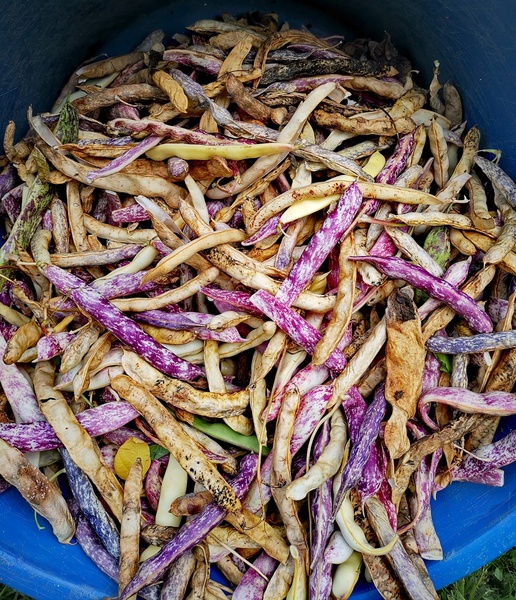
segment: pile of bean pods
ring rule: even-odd
[[[516,334],[513,328],[516,285],[516,185],[498,165],[500,156],[482,150],[480,130],[464,123],[460,95],[451,83],[440,84],[438,62],[431,82],[413,82],[411,63],[397,52],[387,35],[382,41],[324,38],[280,24],[274,14],[257,14],[200,21],[170,38],[155,30],[128,54],[83,63],[73,74],[48,113],[28,114],[30,132],[17,143],[14,122],[7,126],[0,166],[0,207],[7,230],[0,253],[0,470],[2,491],[13,486],[51,526],[60,543],[76,540],[99,568],[119,583],[119,599],[309,599],[348,598],[361,575],[371,579],[384,598],[438,598],[424,561],[442,559],[443,551],[432,522],[431,497],[458,480],[503,486],[503,468],[516,458],[515,432],[494,442],[500,418],[516,413]],[[225,578],[211,579],[214,564]]]

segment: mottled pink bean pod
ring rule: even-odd
[[[285,305],[290,306],[312,278],[346,230],[350,227],[362,203],[362,195],[357,184],[353,183],[342,194],[335,209],[329,213],[318,231],[313,235],[298,261],[293,266],[288,276],[283,282],[276,295],[276,299]]]

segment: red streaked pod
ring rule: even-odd
[[[125,167],[130,164],[137,158],[149,150],[155,147],[164,138],[159,136],[151,135],[142,140],[135,146],[131,148],[118,157],[109,162],[108,164],[101,168],[87,173],[86,178],[89,184],[99,177],[103,177],[117,173]]]
[[[380,426],[385,414],[387,404],[384,394],[385,387],[383,383],[378,389],[376,393],[373,401],[366,411],[364,415],[357,439],[352,445],[349,457],[341,476],[340,485],[335,495],[334,500],[335,512],[337,512],[344,497],[349,490],[357,485],[361,478],[365,466],[371,453],[374,444],[379,434]]]
[[[146,586],[157,581],[170,565],[182,554],[202,541],[211,530],[223,521],[228,513],[214,502],[210,502],[199,514],[183,524],[176,535],[162,547],[158,553],[141,563],[136,574],[120,594],[119,600],[127,600]],[[252,480],[255,476],[258,462],[256,454],[248,454],[241,461],[239,474],[230,482],[237,496],[241,498],[247,491]]]
[[[330,597],[332,585],[332,564],[324,559],[316,563],[315,567],[311,572],[309,578],[309,584],[308,591],[310,600],[326,600]]]
[[[313,387],[306,393],[302,395],[294,423],[290,446],[290,452],[293,458],[313,432],[323,415],[332,393],[332,385],[318,385]],[[270,478],[272,461],[272,453],[270,453],[261,465],[261,486],[255,479],[243,503],[244,507],[255,513],[259,511],[271,498]]]
[[[250,299],[251,303],[269,317],[281,329],[290,336],[292,340],[311,355],[313,354],[316,344],[322,338],[321,334],[302,317],[265,290],[259,290],[252,295]],[[325,363],[325,366],[331,370],[342,372],[346,364],[346,360],[342,352],[336,348]]]
[[[42,420],[28,423],[0,423],[0,438],[23,452],[42,451],[57,448],[62,445],[49,424]],[[91,437],[95,437],[107,434],[112,431],[117,430],[137,417],[138,413],[130,404],[124,401],[105,403],[77,414],[77,419]]]
[[[161,464],[160,460],[152,459],[145,477],[144,487],[145,495],[150,505],[154,512],[157,511],[160,494],[161,486],[160,474]]]
[[[493,325],[488,315],[480,309],[472,298],[443,279],[433,276],[421,267],[409,263],[402,259],[395,257],[386,258],[367,256],[359,256],[357,257],[349,257],[348,260],[362,260],[371,264],[386,275],[394,279],[402,279],[411,285],[425,292],[434,298],[443,302],[464,318],[472,329],[481,333],[490,333],[493,329]]]
[[[413,527],[422,517],[424,513],[430,505],[430,501],[434,486],[436,473],[438,465],[443,453],[442,449],[440,447],[430,455],[423,458],[414,474],[414,480],[417,499],[417,508],[411,515],[412,521],[403,528],[403,531]],[[426,430],[415,422],[409,421],[406,425],[416,441],[429,434]]]
[[[381,171],[374,180],[378,183],[393,184],[404,169],[414,147],[414,131],[400,138],[392,154]]]
[[[43,270],[45,275],[62,293],[67,294],[83,310],[94,318],[124,343],[154,366],[169,376],[184,380],[192,380],[204,374],[203,369],[176,356],[140,329],[136,323],[127,317],[93,288],[85,284],[77,277],[53,265],[44,265]]]
[[[278,415],[283,397],[287,390],[292,387],[297,387],[302,395],[306,393],[313,388],[321,385],[329,378],[329,370],[324,366],[315,366],[310,363],[305,367],[299,371],[291,378],[289,383],[279,392],[273,396],[271,403],[266,415],[264,415],[268,422],[276,419]]]
[[[264,592],[269,581],[263,577],[270,578],[278,566],[278,562],[263,551],[262,551],[253,562],[253,566],[248,569],[233,592],[232,600],[262,600]]]
[[[36,345],[38,354],[36,361],[42,361],[49,360],[62,353],[65,349],[75,338],[75,334],[70,332],[57,332],[41,338],[38,341]]]
[[[32,423],[36,421],[46,421],[40,409],[32,386],[22,372],[23,367],[19,367],[15,364],[6,364],[2,361],[0,372],[0,383],[17,421],[23,423]],[[6,350],[7,344],[3,336],[0,334],[0,356],[4,356]]]
[[[263,313],[259,310],[250,302],[251,294],[242,291],[234,290],[223,290],[211,286],[207,287],[201,287],[200,292],[213,301],[221,301],[230,305],[236,309],[258,317],[263,317]]]
[[[452,467],[451,474],[453,480],[462,481],[470,481],[492,485],[503,485],[503,471],[498,472],[501,467],[511,464],[516,458],[516,431],[512,430],[509,434],[497,441],[477,448],[472,454],[465,455],[460,463]]]
[[[312,278],[346,230],[350,227],[362,203],[362,195],[357,184],[353,183],[342,194],[335,209],[329,213],[318,231],[313,235],[298,261],[294,265],[286,279],[282,283],[276,295],[277,300],[285,305],[290,306]]]
[[[283,213],[282,212],[272,217],[255,233],[246,239],[241,242],[241,246],[251,246],[267,238],[277,234],[280,226],[281,217]]]
[[[471,414],[476,413],[499,416],[508,416],[516,413],[516,394],[499,391],[494,391],[482,393],[475,392],[461,388],[443,387],[438,387],[428,391],[419,398],[419,404],[423,405],[431,402],[445,404],[463,412]]]
[[[332,478],[330,477],[315,489],[310,500],[310,505],[313,523],[313,535],[310,551],[311,569],[322,559],[328,539],[333,529],[333,524],[330,519],[332,507]],[[318,460],[330,441],[330,429],[329,422],[326,420],[314,444],[313,457],[314,461]]]
[[[436,357],[430,352],[428,352],[425,361],[422,378],[422,385],[421,394],[423,394],[430,389],[437,388],[441,374],[440,364]],[[424,424],[430,429],[434,431],[438,429],[437,424],[430,418],[430,404],[419,404],[418,409],[419,415]]]

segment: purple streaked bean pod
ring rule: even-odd
[[[105,139],[105,138],[78,140],[77,144],[82,147],[87,147],[93,145],[104,144],[111,147],[121,147],[125,146],[134,142],[133,138],[129,136],[124,136],[122,137]]]
[[[5,261],[5,257],[8,253],[16,251],[16,244],[20,244],[24,249],[28,246],[33,236],[41,222],[43,212],[50,203],[53,195],[51,186],[46,182],[41,182],[38,177],[30,187],[27,199],[17,215],[10,232],[0,251],[0,259]]]
[[[327,279],[327,289],[331,291],[337,289],[339,281],[339,272],[340,274],[339,265],[339,248],[335,247],[328,256],[328,260],[329,272]]]
[[[363,503],[369,497],[375,495],[379,490],[385,480],[387,464],[387,458],[382,446],[378,440],[372,445],[370,454],[364,467],[360,478],[357,484],[357,489]],[[360,441],[360,432],[368,407],[357,388],[354,385],[349,391],[343,400],[342,405],[346,418],[350,440],[352,444],[358,444]]]
[[[61,447],[61,443],[55,434],[51,426],[44,420],[26,423],[0,423],[0,437],[23,452],[40,451]],[[118,401],[102,405],[83,411],[77,415],[77,419],[91,437],[95,437],[107,434],[110,431],[116,430],[136,418],[139,414],[130,404],[124,401]]]
[[[223,342],[242,342],[246,340],[241,337],[236,327],[228,327],[222,330],[213,330],[205,327],[211,323],[214,315],[210,315],[202,313],[184,312],[186,313],[173,313],[157,310],[151,310],[133,314],[134,319],[157,327],[161,327],[173,330],[185,330],[194,332],[199,339],[208,340],[215,340]]]
[[[495,391],[480,393],[460,388],[444,387],[439,387],[430,390],[420,396],[419,404],[426,404],[431,402],[445,404],[466,413],[482,413],[487,415],[504,416],[508,416],[516,413],[516,394],[499,391]]]
[[[392,154],[387,161],[383,168],[377,176],[375,180],[378,183],[393,184],[404,169],[414,147],[414,133],[412,132],[400,138]]]
[[[41,224],[42,228],[49,231],[53,231],[53,224],[52,215],[49,209],[47,209],[43,212],[42,216],[42,220]]]
[[[62,448],[60,452],[66,472],[68,482],[72,491],[73,495],[79,506],[84,516],[88,521],[106,549],[114,559],[119,559],[120,555],[120,536],[116,526],[113,520],[109,515],[96,494],[92,484],[89,479],[79,467],[74,462],[65,448]]]
[[[250,302],[251,294],[242,291],[230,290],[232,291],[217,289],[219,288],[209,287],[201,287],[200,292],[204,294],[209,299],[223,302],[240,311],[245,312],[253,316],[263,317],[263,313],[259,310]]]
[[[255,244],[265,239],[278,233],[278,228],[280,225],[281,217],[283,213],[280,213],[270,218],[256,233],[255,233],[249,237],[245,240],[241,242],[241,245],[246,246],[250,246]]]
[[[108,123],[111,129],[125,129],[135,133],[148,132],[160,136],[166,136],[167,140],[177,142],[183,142],[198,145],[232,145],[240,143],[247,145],[254,142],[250,140],[230,138],[221,135],[209,134],[201,131],[191,130],[176,126],[169,125],[161,122],[149,119],[141,120],[116,119]]]
[[[429,506],[434,486],[437,468],[443,454],[442,448],[439,448],[430,455],[423,458],[414,474],[414,479],[416,494],[418,501],[418,505],[413,514],[411,514],[412,520],[410,526],[413,527],[421,518]],[[415,440],[420,439],[428,434],[427,430],[413,421],[409,421],[407,426]]]
[[[140,329],[136,323],[127,317],[93,288],[86,285],[78,278],[59,268],[48,264],[44,269],[45,276],[64,294],[69,294],[70,298],[83,310],[89,314],[110,331],[119,339],[151,364],[166,374],[179,379],[186,380],[195,379],[203,374],[203,369],[176,356]]]
[[[438,387],[440,377],[441,373],[440,364],[437,358],[431,353],[427,353],[423,370],[421,395],[427,391]],[[435,431],[440,427],[431,419],[430,414],[431,408],[429,404],[422,404],[418,406],[420,417],[424,424],[432,430]]]
[[[120,446],[130,438],[134,437],[150,445],[154,442],[146,436],[143,432],[137,429],[133,429],[128,427],[122,426],[122,427],[106,432],[103,437],[111,443],[117,446]]]
[[[145,273],[139,272],[137,273],[120,273],[104,279],[103,278],[94,280],[91,285],[97,292],[107,299],[118,298],[134,294],[153,291],[159,286],[154,282],[149,282],[142,285],[141,281]]]
[[[186,49],[178,49],[174,48],[165,51],[163,54],[163,60],[171,62],[175,62],[184,66],[192,68],[196,70],[200,70],[212,76],[217,76],[219,72],[222,62],[221,60],[213,56],[194,53]]]
[[[91,214],[95,219],[103,223],[105,223],[107,220],[108,198],[106,194],[99,194],[97,200],[94,204],[92,209]]]
[[[290,446],[290,454],[294,457],[311,435],[324,413],[328,402],[333,392],[331,385],[317,385],[302,395],[294,423]],[[265,505],[272,497],[270,485],[270,480],[272,461],[272,453],[270,453],[261,465],[261,486],[256,480],[251,486],[249,492],[243,502],[243,506],[256,514],[262,507],[262,501]]]
[[[156,512],[158,505],[161,488],[160,472],[161,466],[161,461],[153,459],[151,462],[145,477],[144,489],[146,497],[152,509]]]
[[[475,156],[475,162],[489,179],[495,188],[499,190],[507,200],[512,207],[516,209],[516,183],[497,165],[493,162],[479,156]]]
[[[297,78],[289,81],[281,82],[276,82],[271,84],[265,88],[259,90],[259,94],[261,94],[273,91],[279,91],[287,93],[300,92],[307,92],[311,91],[317,87],[326,83],[336,83],[340,84],[349,79],[350,75],[340,75],[325,75]]]
[[[16,172],[13,164],[9,163],[2,171],[0,175],[0,199],[4,196],[14,188],[16,180]]]
[[[49,360],[54,357],[60,355],[64,350],[72,341],[75,337],[75,334],[68,332],[60,332],[56,333],[52,333],[39,339],[36,346],[38,351],[37,361]]]
[[[109,554],[102,544],[100,540],[87,520],[84,515],[80,514],[75,518],[76,526],[75,538],[84,552],[102,572],[115,581],[118,581],[118,561]]]
[[[160,597],[160,600],[182,600],[185,596],[191,576],[195,568],[196,560],[191,550],[181,555],[177,560],[173,562],[164,579]]]
[[[5,341],[9,341],[14,334],[15,334],[18,329],[18,327],[9,323],[7,323],[3,317],[0,317],[0,335]]]
[[[106,464],[109,468],[114,469],[114,461],[116,454],[118,450],[118,446],[111,444],[106,443],[100,447],[100,452]]]
[[[27,378],[22,371],[23,367],[19,367],[15,364],[6,364],[2,362],[0,370],[0,383],[18,423],[32,423],[38,421],[46,421],[40,409],[33,389]],[[3,336],[0,336],[0,355],[3,359],[6,350],[7,344]]]
[[[22,183],[9,191],[2,196],[0,202],[0,206],[5,212],[10,220],[13,224],[21,210],[21,205],[23,190],[26,184]]]
[[[127,166],[144,153],[158,145],[163,138],[163,137],[151,135],[142,140],[137,145],[123,153],[122,155],[112,160],[105,166],[94,171],[91,171],[86,174],[86,178],[89,183],[100,177],[103,177],[117,173],[122,169]]]
[[[440,368],[440,364],[436,357],[431,353],[427,353],[425,360],[422,377],[422,383],[421,394],[425,393],[427,390],[432,389],[438,387],[439,380],[441,373]]]
[[[323,559],[315,565],[315,567],[311,572],[309,578],[309,600],[326,600],[330,598],[332,583],[332,564]]]
[[[126,600],[141,590],[145,586],[155,582],[164,572],[180,555],[189,550],[205,538],[210,531],[224,520],[227,513],[214,502],[211,502],[196,516],[187,521],[179,530],[175,537],[165,544],[158,553],[141,563],[136,574],[124,589],[119,596],[119,600]],[[241,461],[239,473],[230,483],[236,494],[241,499],[247,491],[252,480],[255,476],[258,463],[256,454],[248,454]]]
[[[467,278],[472,259],[470,257],[466,260],[454,263],[446,270],[443,276],[443,279],[455,287],[462,285]],[[427,301],[418,308],[418,312],[421,320],[425,318],[436,308],[441,305],[440,301],[430,297]]]
[[[455,354],[452,359],[452,372],[450,378],[450,386],[453,387],[468,388],[469,386],[468,374],[469,356],[466,354]]]
[[[443,551],[437,534],[434,527],[430,505],[423,513],[420,519],[413,529],[416,542],[421,557],[426,560],[442,560],[443,556]],[[409,504],[412,515],[417,509],[417,498],[414,496],[409,496]]]
[[[501,298],[491,297],[487,300],[486,307],[486,311],[492,319],[494,323],[498,323],[504,319],[507,313],[508,305],[508,301]],[[516,328],[516,313],[513,317],[512,324],[513,329]]]
[[[385,387],[383,383],[379,387],[371,404],[367,409],[364,415],[357,440],[352,445],[349,457],[344,469],[338,491],[334,498],[335,512],[338,511],[346,493],[352,488],[356,486],[360,479],[374,444],[379,435],[380,425],[385,414],[387,404],[384,394]]]
[[[270,318],[281,329],[290,336],[295,343],[310,354],[313,354],[315,347],[322,336],[319,332],[302,317],[265,290],[259,290],[252,295],[250,299],[251,303]],[[325,363],[325,366],[329,369],[335,371],[342,371],[346,364],[346,360],[342,352],[336,348]]]
[[[263,551],[254,560],[253,565],[257,570],[253,568],[249,568],[243,576],[240,582],[235,589],[232,596],[233,600],[262,600],[264,592],[267,586],[268,581],[261,576],[257,571],[258,570],[269,579],[272,576],[278,564],[278,562]]]
[[[504,470],[497,468],[484,466],[482,462],[476,460],[476,464],[469,463],[467,464],[460,464],[457,466],[453,466],[450,471],[451,480],[474,483],[494,487],[502,487],[504,484]]]
[[[516,330],[498,332],[459,337],[448,337],[434,336],[428,339],[425,346],[430,350],[434,352],[449,354],[469,354],[497,350],[501,350],[516,347]]]
[[[117,224],[126,223],[132,223],[141,222],[149,220],[149,214],[140,204],[136,203],[131,205],[123,207],[112,212],[111,217],[112,222]]]
[[[137,120],[140,118],[140,113],[138,109],[134,106],[124,103],[119,102],[107,108],[107,119],[110,120],[118,118],[123,118]]]
[[[313,235],[298,261],[293,266],[288,276],[281,285],[276,295],[277,301],[285,305],[290,306],[312,278],[317,270],[323,263],[344,233],[350,226],[358,211],[362,202],[362,195],[357,184],[353,183],[342,194],[335,209],[327,215],[320,229]]]
[[[388,458],[384,448],[378,439],[373,446],[368,459],[364,467],[362,475],[357,485],[357,490],[360,496],[363,505],[366,499],[378,493],[385,481],[388,463]]]
[[[284,395],[288,389],[297,388],[302,396],[316,386],[322,385],[329,378],[329,370],[324,366],[315,366],[310,363],[305,367],[297,372],[289,381],[287,385],[279,389],[273,396],[267,411],[263,416],[268,422],[276,419],[280,410]]]
[[[368,253],[372,256],[384,257],[388,257],[392,256],[397,253],[397,248],[392,239],[385,230],[380,233],[378,238]]]
[[[511,431],[508,435],[493,443],[481,446],[475,450],[472,454],[465,455],[460,463],[452,467],[451,474],[453,480],[462,481],[473,481],[490,485],[498,485],[501,477],[497,470],[511,463],[516,460],[516,431]],[[503,485],[503,475],[501,480]]]
[[[293,259],[293,254],[295,249],[298,244],[298,238],[305,221],[305,219],[301,219],[290,223],[286,232],[282,238],[275,259],[275,268],[276,268],[282,271],[287,271]]]
[[[408,159],[410,156],[414,147],[414,133],[412,132],[400,138],[392,154],[379,174],[375,177],[376,183],[393,184],[404,169]],[[366,213],[371,214],[377,210],[380,205],[380,201],[376,200],[369,200],[366,207]],[[383,252],[387,251],[388,242],[387,238],[390,239],[386,233],[382,232],[381,241]],[[397,251],[391,239],[390,243],[394,248],[390,254],[383,253],[377,255],[385,256],[392,255]],[[380,246],[375,250],[380,253]]]
[[[343,399],[341,405],[345,415],[348,428],[348,434],[352,445],[356,444],[359,440],[360,429],[367,410],[367,404],[358,390],[354,385]]]
[[[314,491],[312,495],[310,505],[314,528],[310,553],[311,563],[312,570],[322,558],[328,539],[332,532],[333,528],[333,524],[330,518],[332,510],[332,491],[333,479],[330,477],[317,488]],[[323,450],[327,445],[330,439],[330,423],[326,421],[315,441],[313,455],[314,462],[318,460]]]
[[[416,265],[411,264],[402,259],[394,257],[384,258],[368,256],[358,256],[356,257],[348,257],[348,260],[360,260],[370,263],[387,276],[397,279],[402,279],[433,297],[445,303],[466,320],[469,326],[474,330],[483,333],[488,333],[492,331],[493,325],[488,315],[480,309],[472,298],[443,279],[433,276],[424,269]]]
[[[111,219],[111,215],[113,211],[118,209],[122,207],[122,204],[119,195],[115,192],[108,190],[104,190],[99,194],[106,198],[107,202],[106,215],[107,223],[116,227],[116,223]]]

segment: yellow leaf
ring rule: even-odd
[[[114,459],[114,469],[117,476],[124,480],[127,478],[131,467],[138,457],[140,458],[142,465],[142,473],[145,475],[151,463],[150,450],[148,444],[134,437],[129,437],[119,448]]]

